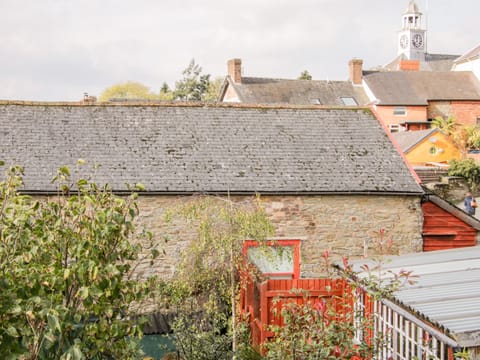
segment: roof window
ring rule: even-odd
[[[357,106],[358,104],[354,98],[352,97],[341,97],[341,99],[344,105],[347,106]]]

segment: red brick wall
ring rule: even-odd
[[[448,117],[449,116],[454,116],[458,123],[466,125],[477,125],[477,117],[480,117],[480,101],[432,101],[429,103],[428,118],[434,118],[438,116]]]
[[[459,123],[467,125],[477,125],[477,118],[480,117],[480,101],[473,101],[469,102],[461,101],[463,102],[457,101],[451,101],[451,114],[456,118]]]

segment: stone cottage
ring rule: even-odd
[[[259,193],[274,225],[276,239],[299,240],[301,255],[300,276],[317,276],[322,252],[327,249],[334,255],[358,256],[375,253],[380,230],[392,241],[394,253],[422,251],[422,220],[421,199],[423,192],[412,173],[390,141],[379,122],[368,109],[258,106],[188,104],[111,104],[41,103],[2,101],[0,105],[0,158],[8,164],[21,164],[25,170],[25,192],[37,196],[50,196],[56,193],[50,180],[60,166],[69,165],[76,176],[86,172],[99,184],[109,183],[117,194],[124,194],[127,190],[125,183],[143,183],[147,189],[139,197],[140,221],[154,231],[155,239],[161,243],[164,230],[163,215],[165,210],[194,194],[230,195],[236,200],[251,201]],[[156,273],[166,277],[173,273],[181,251],[192,236],[180,232],[165,246],[166,255],[151,266],[147,261],[138,268],[139,274]],[[85,166],[79,168],[75,165],[79,158],[101,166],[93,173]]]

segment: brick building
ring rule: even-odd
[[[449,71],[445,72],[417,71],[364,71],[363,76],[363,83],[366,91],[369,96],[378,118],[392,131],[429,129],[431,120],[438,116],[445,117],[453,116],[458,123],[466,125],[476,125],[480,115],[480,82],[472,72],[455,72]]]

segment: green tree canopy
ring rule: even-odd
[[[135,202],[136,194],[121,199],[114,195],[108,187],[99,187],[95,184],[82,179],[75,183],[76,192],[71,191],[69,169],[64,166],[55,178],[59,185],[57,197],[39,200],[17,193],[22,186],[22,168],[13,166],[0,184],[0,352],[1,359],[138,359],[138,338],[141,334],[141,322],[133,321],[133,304],[139,305],[149,293],[150,284],[131,279],[133,266],[138,259],[140,248],[131,241],[135,236],[151,238],[149,233],[137,234],[133,221],[138,212]]]
[[[456,121],[455,117],[449,116],[446,118],[438,116],[432,120],[432,126],[438,129],[446,134],[450,137],[457,148],[459,149],[463,156],[465,156],[469,149],[480,149],[480,128],[475,125],[467,125],[461,124]]]
[[[202,74],[202,67],[195,63],[193,58],[190,63],[186,69],[182,72],[183,78],[176,82],[174,94],[174,98],[177,100],[188,101],[200,101],[204,100],[209,88],[210,84],[210,74]]]
[[[450,116],[447,118],[445,118],[441,116],[436,116],[432,121],[432,126],[447,134],[447,135],[451,135],[458,129],[459,125],[454,117]]]
[[[159,98],[160,100],[169,101],[173,100],[174,95],[170,88],[166,82],[164,82],[161,87],[160,89]]]
[[[213,79],[215,80],[209,82],[209,85],[203,99],[206,102],[216,102],[220,94],[220,90],[222,86],[223,82],[223,78],[220,77],[220,78]]]
[[[245,239],[256,239],[261,242],[273,234],[273,228],[261,203],[259,198],[250,202],[235,202],[230,199],[210,197],[196,197],[182,206],[166,214],[166,222],[184,220],[186,229],[190,227],[196,230],[196,239],[190,243],[183,253],[178,265],[178,270],[173,280],[166,283],[163,292],[164,298],[169,306],[176,306],[178,315],[173,326],[173,336],[180,358],[186,360],[209,359],[231,359],[238,350],[239,326],[236,311],[236,301],[239,289],[239,273],[243,268],[242,248]]]
[[[469,159],[455,160],[450,160],[449,165],[448,176],[459,176],[464,178],[467,182],[471,190],[476,192],[480,187],[480,165],[474,159],[468,158]]]
[[[138,82],[130,81],[113,85],[105,89],[99,97],[99,101],[106,102],[112,99],[138,99],[172,101],[176,100],[183,101],[196,101],[215,102],[218,98],[223,78],[217,78],[212,81],[210,80],[211,74],[202,74],[202,67],[194,62],[194,58],[182,72],[182,79],[175,83],[175,88],[171,89],[165,81],[160,88],[159,93],[155,94],[146,86]]]
[[[307,70],[303,70],[298,78],[298,80],[312,80],[312,76],[310,74]]]
[[[99,97],[99,101],[103,102],[107,102],[111,99],[159,99],[159,96],[151,92],[150,88],[138,82],[134,81],[127,81],[127,82],[116,84],[109,87],[104,90]]]

